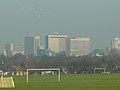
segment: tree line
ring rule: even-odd
[[[100,57],[90,55],[82,56],[77,57],[73,56],[68,57],[66,56],[51,57],[45,56],[41,57],[37,57],[33,55],[27,56],[27,57],[21,54],[17,54],[11,57],[3,56],[5,55],[0,55],[0,70],[9,71],[15,71],[18,67],[26,69],[29,68],[60,68],[62,73],[66,72],[72,74],[76,73],[77,74],[84,73],[82,72],[87,73],[92,73],[94,72],[94,68],[106,68],[106,70],[112,73],[119,73],[120,71],[120,53],[113,50],[111,50],[108,55],[104,55]]]

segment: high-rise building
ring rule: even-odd
[[[40,46],[40,37],[39,36],[35,36],[33,37],[25,37],[25,55],[37,55],[37,48],[41,47]]]
[[[66,35],[55,34],[51,35],[48,35],[46,38],[46,49],[49,49],[50,51],[54,51],[55,53],[66,52],[66,41],[68,36]]]
[[[24,44],[22,43],[9,43],[11,44],[6,44],[5,46],[5,50],[6,56],[12,57],[11,56],[16,54],[19,53],[24,54]]]
[[[38,36],[34,36],[34,53],[37,57],[37,49],[40,48],[40,37]]]
[[[120,38],[115,38],[113,39],[112,40],[112,49],[120,50]]]
[[[88,38],[83,38],[77,37],[75,38],[71,38],[69,41],[69,50],[68,48],[69,52],[68,50],[68,55],[73,56],[79,56],[88,55],[90,52],[90,39]]]

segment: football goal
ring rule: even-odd
[[[51,69],[27,69],[27,79],[26,80],[28,84],[29,80],[29,71],[58,71],[58,79],[57,77],[59,83],[60,81],[60,69],[58,68],[53,68]]]
[[[102,72],[106,72],[106,68],[94,68],[94,75],[96,72],[96,70],[100,70],[101,71],[102,69]]]

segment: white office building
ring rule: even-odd
[[[75,38],[71,38],[69,41],[69,46],[68,44],[69,48],[68,51],[68,55],[73,56],[79,56],[88,55],[90,52],[90,39],[89,38],[85,38],[77,37]]]
[[[47,35],[46,40],[46,49],[50,49],[48,50],[53,51],[56,53],[59,53],[65,51],[66,53],[66,41],[68,36],[67,35],[53,34],[51,35]]]
[[[120,51],[120,38],[113,38],[112,41],[112,49],[115,49]]]

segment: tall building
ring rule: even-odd
[[[50,51],[54,51],[55,53],[66,52],[66,45],[67,35],[54,34],[52,35],[48,35],[46,38],[46,49],[49,49]]]
[[[68,55],[73,56],[79,56],[88,55],[90,52],[90,39],[88,38],[82,38],[79,37],[75,38],[71,38],[69,41],[69,45],[70,43],[69,48]]]
[[[19,53],[24,54],[24,44],[22,43],[9,43],[11,44],[6,44],[5,46],[5,50],[6,56],[12,57],[11,56],[16,54]]]
[[[113,39],[112,40],[112,49],[120,50],[120,38],[115,38]]]
[[[40,37],[39,36],[36,36],[32,37],[25,37],[25,55],[36,55],[37,57],[37,48],[41,47],[40,46]]]
[[[38,56],[37,55],[37,49],[40,48],[40,37],[38,36],[34,36],[34,55]]]

